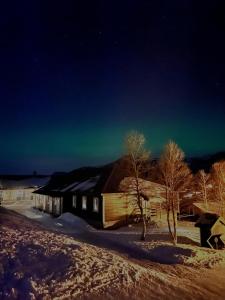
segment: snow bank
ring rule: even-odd
[[[150,241],[152,242],[136,242],[135,244],[144,249],[148,251],[150,258],[151,259],[160,263],[169,264],[180,264],[197,268],[210,268],[221,265],[225,265],[225,250],[216,250],[195,246],[184,244],[179,244],[175,246],[168,242]]]
[[[64,213],[56,219],[63,221],[70,224],[74,227],[80,230],[81,231],[95,231],[95,229],[91,226],[83,219],[68,212]]]
[[[64,213],[57,218],[60,220],[65,221],[71,223],[72,223],[83,226],[88,224],[82,219],[72,214],[72,213],[67,212],[65,213]]]
[[[4,215],[0,215],[1,222],[0,235],[0,299],[74,299],[80,296],[102,293],[105,291],[120,289],[134,284],[145,274],[146,270],[142,267],[132,263],[108,251],[78,241],[62,234],[58,234],[43,229],[34,221],[32,222],[25,218],[16,214]]]

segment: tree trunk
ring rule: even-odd
[[[203,194],[205,206],[208,211],[208,206],[207,195],[206,184],[207,184],[204,180],[203,187]]]
[[[175,213],[174,200],[173,198],[172,200],[172,209],[173,225],[173,242],[176,247],[177,244],[177,222]]]
[[[177,200],[178,212],[178,220],[180,220],[180,213],[181,215],[180,208],[180,204],[179,193],[177,193],[176,198],[177,196]]]
[[[145,217],[143,212],[143,208],[142,207],[140,208],[141,212],[142,224],[143,227],[142,228],[141,240],[144,241],[145,241],[146,235],[146,222]]]
[[[170,197],[167,187],[166,189],[166,197],[167,205],[166,209],[167,213],[167,220],[169,232],[172,239],[173,241],[173,234],[171,229],[170,218]]]
[[[174,239],[173,234],[171,229],[170,218],[170,209],[168,206],[167,211],[167,220],[169,232],[172,239],[173,240]]]

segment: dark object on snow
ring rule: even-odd
[[[203,213],[196,223],[195,226],[200,228],[200,232],[201,246],[204,247],[218,249],[223,249],[225,246],[225,238],[224,240],[225,234],[225,220],[220,216],[216,214],[208,213]]]

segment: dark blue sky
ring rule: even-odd
[[[131,128],[144,132],[153,155],[159,154],[164,143],[170,138],[174,139],[188,155],[201,155],[225,150],[225,81],[225,1],[158,1],[127,0],[119,1],[47,1],[5,1],[0,10],[0,28],[1,32],[0,63],[1,68],[0,87],[1,110],[0,129],[2,140],[0,151],[0,173],[26,173],[35,170],[46,173],[58,170],[68,170],[86,164],[98,164],[118,158],[123,152],[123,137]]]

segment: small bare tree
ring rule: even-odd
[[[198,192],[197,197],[198,199],[199,197],[200,201],[203,201],[205,208],[208,209],[209,192],[210,188],[210,174],[206,173],[204,170],[200,170],[195,176],[195,182],[196,192]]]
[[[219,208],[218,213],[223,215],[224,217],[225,201],[225,161],[221,161],[213,164],[211,174],[212,172],[212,178],[213,190],[216,202],[218,202],[219,206]]]
[[[140,179],[146,171],[146,166],[149,160],[150,153],[145,149],[145,139],[144,135],[135,131],[131,131],[126,137],[125,142],[126,151],[130,167],[131,165],[131,173],[134,178],[134,182],[132,194],[135,196],[135,202],[140,212],[142,222],[143,226],[142,231],[141,240],[145,240],[146,234],[146,217],[144,213],[144,207],[143,203],[147,200],[143,196],[141,184]]]
[[[165,147],[163,152],[160,158],[159,162],[160,182],[165,186],[166,194],[165,196],[166,202],[165,204],[167,213],[167,220],[169,232],[171,236],[172,240],[175,246],[177,243],[177,217],[176,212],[177,214],[178,200],[179,192],[184,189],[187,185],[190,179],[190,175],[191,173],[188,167],[184,161],[184,152],[179,148],[177,144],[172,141],[170,141]]]

